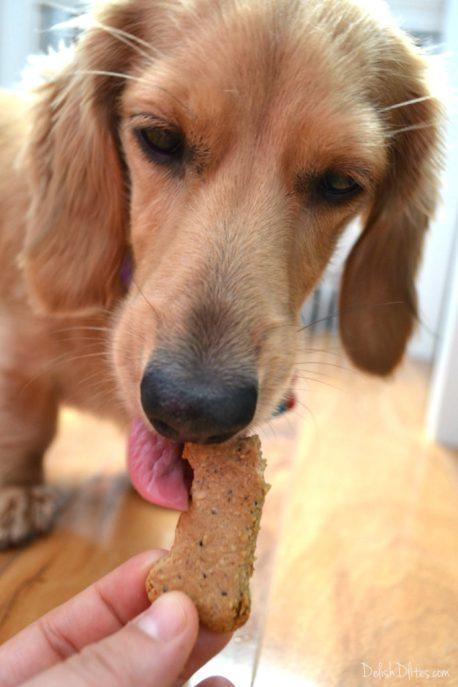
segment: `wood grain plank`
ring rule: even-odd
[[[390,382],[374,380],[352,372],[342,391],[330,395],[320,390],[316,399],[315,426],[304,424],[298,440],[299,454],[293,471],[287,514],[281,537],[260,660],[254,686],[295,685],[333,687],[359,687],[372,684],[397,685],[411,684],[458,685],[458,456],[431,443],[422,431],[428,369],[411,363]],[[409,665],[414,669],[448,671],[446,676],[430,679],[406,672]],[[370,670],[391,670],[380,680]]]
[[[298,384],[300,395],[297,412],[267,426],[262,436],[264,454],[268,457],[267,479],[272,485],[263,516],[253,588],[253,615],[228,648],[198,675],[225,674],[239,687],[360,687],[368,685],[432,684],[436,687],[458,685],[458,455],[434,444],[425,436],[423,420],[429,370],[409,362],[392,381],[378,381],[348,369],[334,343],[324,348],[321,341],[307,351]],[[132,555],[147,548],[167,547],[171,544],[178,514],[149,505],[132,491],[124,471],[124,443],[120,434],[106,423],[67,410],[62,414],[60,435],[49,456],[47,467],[50,480],[66,489],[68,499],[53,533],[24,548],[0,554],[0,642]],[[390,661],[428,670],[448,670],[448,676],[426,680],[420,677],[364,678],[363,665],[388,667]]]

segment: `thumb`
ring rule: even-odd
[[[191,601],[181,592],[172,592],[163,595],[146,611],[116,633],[83,649],[80,653],[44,672],[24,684],[23,687],[60,687],[64,684],[68,687],[159,687],[172,687],[182,671],[196,641],[198,632],[198,619],[197,612]]]

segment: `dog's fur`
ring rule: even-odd
[[[1,334],[0,545],[16,543],[49,525],[53,497],[42,483],[42,456],[54,433],[58,403],[66,402],[125,423],[141,414],[138,385],[146,363],[158,346],[210,360],[228,378],[242,367],[256,368],[260,388],[255,424],[269,417],[291,381],[300,340],[298,315],[302,302],[318,280],[346,223],[361,214],[366,225],[346,264],[341,293],[341,334],[347,351],[357,367],[385,376],[399,363],[417,315],[414,282],[424,235],[435,204],[439,106],[426,86],[425,62],[411,42],[389,22],[382,4],[375,15],[354,0],[123,0],[104,4],[64,65],[48,73],[30,102],[15,95],[3,95],[0,128],[0,244]],[[193,151],[181,172],[173,173],[147,160],[134,140],[132,129],[148,112],[182,128]],[[315,199],[309,180],[331,169],[354,176],[366,189],[353,202],[332,206]],[[134,280],[126,294],[119,274],[127,254],[134,264]]]

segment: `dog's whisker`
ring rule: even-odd
[[[330,367],[346,371],[350,371],[352,368],[347,365],[345,356],[337,353],[330,353],[331,361],[326,358],[323,352],[317,360],[310,360],[311,365]],[[299,369],[308,364],[307,356],[311,353],[316,355],[317,351],[304,351],[300,350],[296,357],[296,361],[293,367]]]
[[[65,327],[62,329],[55,329],[52,333],[56,335],[61,333],[70,332],[82,332],[86,331],[93,332],[100,332],[110,334],[112,334],[113,330],[111,327],[94,327],[82,325],[72,327]],[[94,341],[98,341],[100,343],[110,343],[105,340],[104,337],[98,337],[94,334]],[[140,333],[134,330],[128,333],[132,336],[138,336]]]
[[[298,406],[299,406],[305,410],[308,414],[312,420],[316,431],[318,424],[315,416],[311,409],[304,403],[300,400],[296,399],[296,407],[293,412],[294,412],[294,414],[298,416],[301,421],[306,421],[306,419],[298,410]]]
[[[93,384],[89,384],[79,385],[75,387],[76,390],[84,388],[85,399],[87,399],[89,403],[95,401],[100,398],[104,397],[105,403],[109,398],[110,407],[113,399],[118,396],[114,393],[114,389],[107,388],[107,385],[99,383],[101,380],[94,380]]]
[[[137,77],[129,74],[119,72],[100,70],[93,70],[77,69],[72,73],[79,75],[85,75],[104,76],[129,80],[140,83],[145,83],[149,84],[148,80],[141,77]]]
[[[69,358],[69,353],[68,352],[46,362],[44,368],[36,375],[27,380],[23,386],[19,390],[19,395],[21,394],[42,376],[48,374],[57,366],[88,358],[98,357],[108,362],[107,351],[97,351],[99,352],[80,355]]]
[[[122,414],[126,415],[126,407],[119,398],[110,398],[110,405],[115,411],[117,410]],[[104,396],[103,392],[101,392],[93,395],[94,396],[89,397],[88,401],[92,404],[97,405],[101,402],[106,402],[106,395]]]
[[[287,421],[290,432],[293,434],[295,430],[294,423],[293,425],[292,419],[290,415],[286,415],[285,420]]]
[[[88,352],[99,350],[99,351],[103,350],[109,354],[111,350],[116,350],[120,352],[128,351],[127,345],[122,348],[117,345],[115,349],[113,349],[112,344],[109,340],[107,340],[82,336],[74,337],[76,336],[68,336],[66,337],[59,337],[58,341],[58,345],[64,345],[70,347],[78,347]]]
[[[103,337],[99,338],[94,338],[87,336],[82,336],[70,335],[68,336],[60,336],[56,339],[58,344],[70,344],[79,345],[80,342],[84,342],[84,348],[86,349],[93,348],[103,350],[109,355],[113,352],[111,351],[129,354],[131,350],[128,345],[122,346],[118,342],[114,343],[109,338],[105,339]],[[145,341],[139,332],[134,332],[129,335],[137,343],[141,344],[145,343]]]
[[[281,323],[277,323],[265,326],[265,330],[266,332],[270,331],[274,331],[277,329],[289,328],[293,328],[297,326],[297,323],[294,323],[285,322]]]
[[[165,88],[153,83],[150,79],[142,77],[134,76],[130,74],[115,71],[97,70],[93,69],[89,70],[81,69],[77,69],[72,73],[79,75],[85,75],[104,76],[129,80],[140,83],[147,84],[150,88],[164,92],[169,97],[173,100],[189,114],[192,119],[196,119],[196,115],[191,108]]]
[[[119,395],[115,386],[111,389],[105,385],[99,384],[90,384],[84,389],[87,393],[85,397],[89,404],[96,404],[103,399],[104,404],[109,397],[110,406],[111,408],[120,410],[126,413],[126,407]]]
[[[307,375],[313,374],[311,375],[323,377],[327,379],[335,379],[335,374],[328,373],[318,370],[314,370],[302,369],[300,370],[296,370],[296,379],[300,380],[303,379],[307,379]]]
[[[55,333],[65,332],[80,331],[94,331],[111,332],[111,328],[107,327],[89,326],[83,325],[79,325],[79,326],[63,328],[58,330],[54,330]]]
[[[318,354],[328,354],[334,357],[339,357],[343,358],[344,354],[340,346],[330,347],[325,348],[307,347],[301,346],[299,353],[303,355],[303,354],[307,353]]]
[[[307,359],[307,361],[296,363],[295,367],[301,367],[305,365],[322,365],[334,367],[340,370],[348,371],[352,371],[352,369],[336,363],[324,361],[308,361]]]
[[[111,360],[112,351],[122,352],[127,355],[132,351],[111,346],[111,347],[94,353],[85,354],[69,358],[70,352],[67,352],[45,363],[44,367],[40,372],[29,379],[22,385],[18,391],[18,395],[22,395],[30,386],[44,376],[52,372],[56,367],[64,365],[71,362],[75,362],[87,358],[100,358],[104,361],[106,366],[101,371],[97,370],[95,374],[103,374],[105,377],[109,375],[116,386],[117,380],[111,368],[112,363]],[[84,385],[84,378],[78,384]]]
[[[117,36],[121,36],[132,42],[142,46],[151,52],[152,55],[156,55],[157,51],[152,44],[131,33],[116,27],[110,26],[103,23],[96,19],[96,25],[105,30]]]
[[[196,120],[197,117],[194,111],[180,99],[173,95],[169,90],[164,87],[148,81],[149,86],[153,89],[161,91],[165,94],[172,100],[176,103],[185,111],[186,111],[189,116],[192,120]]]
[[[432,95],[427,95],[425,96],[419,97],[401,102],[382,108],[378,109],[378,112],[382,113],[385,112],[410,106],[419,103],[436,99],[436,96]]]
[[[339,312],[331,314],[325,317],[314,320],[303,326],[298,329],[298,332],[306,331],[305,330],[315,326],[316,325],[336,318],[339,317],[340,313]]]
[[[106,380],[95,379],[90,377],[86,379],[82,380],[85,392],[85,396],[88,400],[93,401],[97,398],[105,397],[105,401],[109,397],[111,403],[113,399],[118,399],[117,391],[115,387],[111,388],[106,384]]]
[[[277,440],[277,435],[275,430],[273,426],[273,424],[271,420],[269,420],[266,424],[266,428],[267,426],[272,434],[273,434],[274,440]]]
[[[73,72],[74,74],[104,76],[123,79],[146,84],[152,89],[158,90],[164,93],[174,101],[187,112],[190,117],[195,120],[196,116],[192,109],[181,100],[174,95],[167,89],[154,83],[148,78],[140,77],[125,73],[113,71],[93,69],[89,70],[79,69]]]
[[[103,24],[102,22],[96,21],[92,28],[97,29],[102,29],[119,41],[131,48],[140,55],[147,59],[149,63],[153,64],[154,58],[157,53],[151,45],[130,33],[114,27]],[[146,48],[151,52],[148,53],[138,46],[142,46]]]
[[[319,360],[310,360],[311,365],[321,366],[322,365],[328,368],[330,367],[335,368],[339,370],[343,370],[350,371],[351,368],[346,365],[339,362],[333,359],[329,361],[323,358]],[[295,363],[294,362],[294,367],[300,368],[309,364],[307,357],[303,357]]]
[[[52,0],[42,0],[40,3],[41,6],[46,7],[52,9],[56,9],[72,15],[76,17],[82,13],[78,8],[72,7],[56,2]]]
[[[393,137],[403,133],[435,127],[437,123],[433,122],[424,122],[394,130],[389,131],[385,134],[385,138],[393,138]]]
[[[343,387],[336,386],[325,381],[308,376],[300,376],[300,381],[303,382],[313,382],[321,384],[329,387],[339,391],[344,391]],[[297,391],[307,391],[306,387],[303,388],[299,387],[295,387]]]
[[[93,379],[97,379],[98,382],[103,382],[105,384],[106,380],[105,376],[101,377],[101,373],[99,369],[91,374],[79,380],[77,384],[77,387],[85,386],[87,382],[89,382],[93,380]]]
[[[323,318],[318,319],[313,321],[302,327],[298,331],[300,332],[312,327],[317,324],[333,319],[337,318],[343,314],[347,313],[356,312],[369,308],[372,309],[372,308],[385,307],[396,305],[404,305],[404,301],[390,301],[381,303],[356,306],[337,312]]]
[[[85,342],[96,345],[101,346],[105,346],[109,344],[108,340],[102,336],[93,336],[76,333],[69,333],[66,335],[56,335],[56,340],[58,343]]]
[[[161,318],[160,317],[159,313],[155,307],[146,296],[134,278],[133,276],[132,278],[132,282],[135,286],[147,304],[154,314],[157,319]]]

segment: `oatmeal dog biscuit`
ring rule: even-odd
[[[212,630],[219,632],[232,631],[244,624],[249,616],[250,606],[249,580],[252,575],[256,542],[265,495],[268,489],[263,477],[265,463],[261,455],[259,438],[255,436],[247,439],[237,439],[229,444],[206,446],[186,444],[183,457],[188,460],[194,472],[190,508],[180,516],[171,552],[156,563],[150,572],[146,582],[149,599],[153,602],[162,592],[177,590],[185,592],[195,603],[202,623]]]

